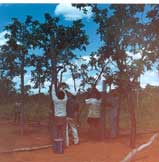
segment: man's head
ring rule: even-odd
[[[69,86],[65,83],[63,82],[58,85],[58,89],[62,91],[67,89],[68,87]]]
[[[91,90],[90,88],[88,94],[88,95],[90,98],[94,98],[99,99],[101,98],[101,94],[100,93],[95,86],[92,86]]]
[[[65,95],[66,94],[62,91],[60,89],[57,93],[57,97],[61,100],[64,99]]]

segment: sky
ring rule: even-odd
[[[44,13],[49,13],[53,16],[60,17],[60,23],[64,24],[65,25],[70,25],[73,20],[82,19],[85,25],[84,29],[85,29],[89,37],[89,41],[90,43],[87,47],[86,51],[80,51],[76,50],[77,55],[82,55],[87,61],[88,59],[88,55],[92,52],[97,50],[101,45],[102,44],[100,40],[99,35],[96,34],[96,30],[98,26],[93,22],[91,17],[92,13],[90,8],[88,8],[88,11],[87,16],[76,8],[71,6],[71,4],[67,2],[68,3],[53,3],[55,4],[47,3],[39,4],[17,3],[12,3],[8,4],[2,3],[0,5],[0,45],[4,44],[5,42],[4,36],[5,32],[4,30],[4,26],[8,25],[13,17],[17,18],[21,21],[23,21],[27,15],[31,15],[34,19],[38,19],[39,21],[43,21],[44,19]],[[148,84],[153,85],[159,85],[159,78],[157,70],[151,70],[153,71],[148,71],[143,75],[141,77],[141,86],[144,87]],[[70,87],[71,91],[73,91],[73,81],[68,73],[64,75],[66,82],[67,83],[68,83]],[[30,71],[28,68],[28,73],[26,73],[25,78],[25,84],[28,84],[32,85],[30,78],[31,76]],[[51,83],[47,82],[45,84],[45,89],[42,90],[47,93],[48,88],[50,84]],[[14,80],[17,84],[17,88],[19,85],[19,78],[18,76],[14,78]],[[32,90],[35,94],[38,90]],[[101,4],[100,3],[101,7],[107,4]],[[77,86],[80,82],[79,80]]]

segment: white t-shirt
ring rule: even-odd
[[[52,85],[52,99],[54,103],[54,115],[58,117],[65,117],[66,115],[66,109],[67,97],[67,93],[66,95],[65,91],[63,91],[65,94],[64,99],[60,100],[62,99],[60,99],[56,96],[55,87],[56,86]]]
[[[88,106],[88,117],[95,118],[100,118],[101,110],[101,106],[100,108],[101,103],[101,99],[91,98],[85,100],[86,104],[88,104],[89,108]]]

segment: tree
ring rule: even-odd
[[[59,25],[59,19],[57,18],[51,17],[51,15],[47,13],[45,15],[45,22],[40,24],[40,26],[37,30],[36,32],[39,33],[39,39],[37,40],[39,47],[40,48],[44,51],[43,56],[47,62],[45,62],[45,71],[47,75],[46,76],[49,81],[54,80],[55,84],[57,85],[58,72],[60,72],[60,70],[65,69],[66,65],[68,65],[71,59],[75,59],[77,57],[76,56],[73,52],[73,50],[77,49],[84,50],[86,49],[86,45],[88,44],[88,40],[84,30],[82,29],[84,26],[81,20],[75,21],[73,21],[71,26],[69,26]]]
[[[152,66],[156,57],[157,51],[158,46],[154,46],[157,47],[152,49],[147,47],[153,42],[157,43],[157,37],[152,39],[151,35],[156,35],[157,26],[154,23],[153,26],[156,29],[154,33],[150,30],[147,35],[147,25],[152,22],[154,22],[149,19],[147,23],[142,21],[138,15],[143,14],[145,5],[129,5],[123,4],[125,5],[110,5],[109,10],[112,10],[112,15],[109,15],[107,9],[99,9],[95,4],[93,7],[93,12],[95,13],[94,18],[95,22],[100,25],[99,26],[97,33],[99,33],[102,41],[104,42],[104,44],[100,51],[100,57],[105,58],[103,57],[109,56],[114,66],[111,68],[113,72],[112,74],[114,77],[114,82],[120,89],[122,93],[120,94],[125,94],[127,97],[131,121],[131,139],[130,143],[133,148],[135,145],[136,119],[135,118],[135,98],[136,96],[135,91],[139,86],[139,77],[145,70],[149,70]],[[153,14],[153,19],[157,20],[156,7],[155,12],[156,18]],[[140,54],[140,56],[137,60],[135,57],[136,54]],[[133,102],[132,97],[134,100]]]
[[[41,87],[42,88],[44,87],[44,83],[46,79],[45,78],[45,70],[44,72],[45,66],[45,61],[43,57],[42,56],[38,56],[32,55],[31,58],[31,66],[35,67],[33,68],[35,69],[31,71],[31,75],[32,75],[31,81],[34,83],[34,87],[32,88],[38,88],[38,92],[40,95],[41,91]]]
[[[5,73],[4,75],[5,71],[5,63],[4,54],[0,52],[0,79],[4,77]]]
[[[159,22],[159,5],[157,4],[155,5],[151,5],[151,9],[147,14],[147,19],[148,17],[150,21],[147,24],[147,26],[144,34],[146,42],[145,40],[145,47],[146,45],[145,50],[147,50],[149,53],[149,60],[153,61],[151,62],[156,62],[157,60],[158,68],[159,70],[158,58],[159,60],[159,53],[158,55],[159,47],[159,42],[158,44],[159,36],[159,28],[158,30]],[[152,52],[153,54],[153,55],[151,54]]]
[[[146,30],[147,23],[141,21],[140,17],[138,16],[141,12],[142,15],[144,10],[144,5],[123,5],[110,5],[103,9],[100,8],[96,5],[91,5],[94,13],[94,20],[99,26],[97,33],[100,34],[101,40],[105,43],[98,51],[100,57],[93,63],[99,62],[104,59],[104,60],[109,59],[112,63],[107,65],[112,69],[112,77],[111,81],[115,84],[120,87],[120,89],[127,97],[130,114],[131,122],[131,139],[130,143],[133,148],[135,145],[135,141],[136,123],[134,107],[135,102],[136,101],[132,102],[131,97],[135,98],[134,90],[139,87],[139,81],[138,79],[143,72],[147,69],[151,69],[154,62],[154,58],[155,54],[151,51],[146,48],[145,40],[150,43],[151,30],[147,37],[145,34]],[[140,59],[134,59],[133,55],[138,54],[136,53],[140,53]],[[154,12],[157,18],[157,5]],[[77,7],[82,8],[86,5],[77,5]],[[106,79],[108,79],[107,76],[106,74]]]
[[[34,41],[32,35],[32,18],[31,16],[27,16],[24,22],[20,22],[17,18],[12,18],[12,23],[6,26],[4,30],[8,31],[7,32],[5,35],[5,37],[7,40],[6,44],[1,47],[2,54],[3,52],[4,54],[4,58],[6,63],[7,75],[11,77],[12,78],[15,76],[20,76],[21,98],[22,103],[24,103],[24,91],[25,93],[24,79],[26,70],[24,69],[28,66],[29,50],[33,47]],[[21,123],[22,125],[22,132],[23,134],[24,124],[24,111],[22,107]]]
[[[9,78],[3,77],[4,78],[0,78],[0,94],[1,102],[8,102],[8,98],[12,96],[14,94],[16,94],[15,85],[15,83],[11,80]]]
[[[75,93],[77,90],[76,83],[76,79],[79,78],[80,78],[80,73],[77,65],[73,64],[70,64],[69,70],[70,69],[73,81],[74,85],[74,87]]]

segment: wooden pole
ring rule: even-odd
[[[122,162],[129,162],[133,159],[131,158],[135,158],[134,157],[137,153],[141,151],[152,144],[154,140],[158,137],[158,133],[156,133],[152,136],[151,137],[147,143],[141,145],[136,148],[135,148],[125,156],[123,160],[119,161]]]
[[[41,146],[36,146],[32,147],[18,148],[6,151],[0,152],[1,154],[4,153],[8,153],[19,152],[32,151],[43,149],[46,149],[52,147],[52,145],[45,145]]]

